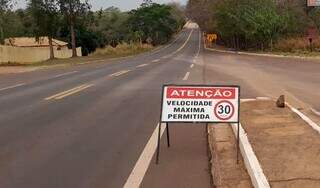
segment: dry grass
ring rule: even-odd
[[[148,51],[152,50],[154,48],[153,46],[148,44],[130,43],[131,44],[125,43],[121,43],[123,44],[119,44],[117,47],[107,46],[108,47],[98,49],[92,54],[89,56],[99,56],[116,57],[120,57],[134,55]]]
[[[286,52],[295,53],[305,53],[310,52],[310,46],[309,42],[307,38],[290,38],[286,39],[281,39],[276,43],[274,47],[276,51]],[[320,52],[320,39],[316,39],[318,40],[313,41],[312,45],[314,53],[315,52]]]

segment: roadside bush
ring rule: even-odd
[[[109,45],[103,48],[99,48],[91,55],[98,56],[103,56],[118,57],[132,55],[148,51],[154,48],[153,47],[153,46],[148,44],[132,43],[121,43],[115,47],[113,47]]]
[[[300,37],[298,38],[292,38],[282,39],[278,40],[276,44],[275,45],[275,50],[285,52],[293,52],[291,53],[298,52],[305,52],[310,51],[310,47],[308,39]],[[314,51],[320,51],[320,39],[316,39],[318,40],[313,41],[312,46]]]

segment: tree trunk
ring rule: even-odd
[[[76,44],[75,32],[74,27],[74,23],[75,22],[71,21],[70,26],[71,37],[72,53],[72,57],[77,57]]]
[[[3,44],[4,40],[4,34],[3,25],[4,25],[1,18],[0,19],[0,44]]]
[[[50,55],[50,59],[54,59],[54,52],[52,42],[52,37],[50,36],[48,37],[49,43]]]

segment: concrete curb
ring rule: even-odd
[[[255,188],[270,188],[270,186],[266,177],[264,174],[259,162],[257,158],[249,141],[246,133],[240,123],[239,128],[240,126],[240,150],[243,157],[244,161],[246,167],[252,183]],[[231,124],[234,133],[237,138],[237,124]]]
[[[242,55],[256,56],[267,57],[285,58],[289,58],[302,59],[317,60],[320,60],[320,57],[307,57],[295,56],[291,56],[271,54],[256,53],[250,52],[241,52],[237,51],[223,50],[215,49],[206,47],[206,45],[205,44],[205,49],[211,51],[225,53],[235,54]]]
[[[301,112],[300,111],[289,104],[286,104],[289,108],[299,116],[306,122],[316,131],[320,134],[320,126],[319,126],[313,121],[308,117]]]

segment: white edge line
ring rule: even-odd
[[[320,112],[319,112],[313,108],[311,108],[311,111],[315,114],[319,116],[320,116]]]
[[[260,100],[273,100],[269,97],[258,97],[255,99]]]
[[[250,176],[252,183],[255,188],[270,188],[270,186],[266,177],[255,154],[251,145],[249,141],[246,133],[242,127],[241,123],[239,124],[240,130],[240,150],[244,160],[245,165]],[[237,124],[232,124],[232,128],[235,135],[237,138]]]
[[[0,89],[0,91],[2,91],[15,88],[26,85],[26,83],[21,83],[19,84],[18,84],[6,87]]]
[[[190,73],[191,72],[187,72],[184,77],[183,79],[184,81],[188,80]]]
[[[258,99],[242,99],[239,101],[244,102],[256,101]]]
[[[289,104],[286,105],[294,112],[298,115],[306,122],[316,131],[320,134],[320,126],[319,126],[308,117],[301,112],[300,111]]]
[[[159,60],[161,59],[156,59],[151,62],[155,63],[161,61]]]
[[[157,148],[158,130],[160,124],[158,124],[154,130],[151,136],[144,149],[134,167],[125,183],[123,187],[126,188],[138,188],[140,185],[142,181],[149,166],[153,156]],[[160,135],[161,136],[163,135],[165,128],[164,124],[163,123],[161,127],[162,127]]]

